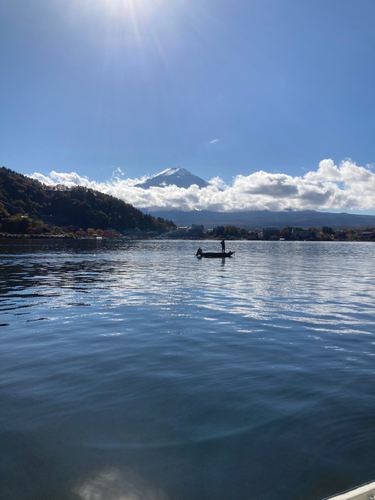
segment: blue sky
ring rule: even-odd
[[[371,0],[313,0],[304,2],[291,0],[0,0],[0,60],[2,69],[0,83],[0,164],[23,174],[75,173],[98,183],[106,182],[120,168],[122,177],[132,179],[155,174],[167,168],[182,167],[207,180],[218,176],[229,185],[236,176],[249,176],[261,171],[295,177],[317,172],[321,161],[331,159],[336,166],[346,159],[372,173],[375,156],[373,135],[375,114],[375,29],[375,2]],[[360,210],[375,210],[371,203]]]

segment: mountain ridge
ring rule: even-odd
[[[208,186],[210,184],[208,182],[193,174],[186,169],[181,167],[171,168],[166,169],[159,173],[149,178],[142,182],[135,185],[135,187],[140,187],[144,189],[147,189],[151,187],[164,187],[174,185],[180,188],[187,188],[194,184],[198,185],[199,188],[203,188]]]
[[[33,221],[39,220],[44,223],[50,223],[56,226],[65,226],[72,225],[82,229],[90,227],[103,229],[111,227],[117,230],[123,230],[137,228],[150,231],[164,232],[175,226],[172,222],[154,218],[120,199],[82,186],[67,187],[62,185],[48,186],[40,182],[6,168],[2,167],[0,171],[0,226],[2,231],[11,232],[14,225],[12,221],[17,215],[26,219],[25,214]]]
[[[258,211],[228,212],[214,212],[205,210],[199,211],[190,211],[186,212],[180,211],[151,210],[150,214],[157,217],[172,219],[177,226],[185,226],[195,224],[202,224],[207,230],[222,225],[231,225],[243,228],[249,230],[257,230],[267,227],[273,227],[277,229],[282,229],[287,226],[308,228],[309,227],[318,227],[329,226],[335,229],[347,228],[358,229],[369,227],[375,227],[375,216],[342,213],[320,212],[312,210],[296,211],[274,212],[266,210]]]

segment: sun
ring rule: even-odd
[[[105,7],[110,10],[115,11],[118,13],[123,12],[130,12],[142,14],[153,11],[155,9],[159,8],[166,3],[166,0],[97,0],[106,6]]]

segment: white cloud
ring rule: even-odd
[[[218,189],[222,190],[226,188],[227,187],[225,183],[219,176],[212,178],[208,183],[212,186],[217,188]]]
[[[255,172],[247,176],[239,175],[234,178],[232,185],[227,185],[218,177],[212,179],[207,187],[200,189],[195,184],[186,189],[174,186],[152,187],[147,190],[134,186],[145,179],[124,179],[115,176],[122,171],[115,171],[113,176],[107,181],[102,183],[90,180],[75,173],[59,173],[52,171],[48,177],[35,172],[31,177],[47,184],[63,184],[69,186],[82,185],[119,198],[139,208],[157,208],[186,210],[203,209],[214,211],[268,210],[279,211],[287,209],[302,210],[308,209],[321,210],[375,210],[375,175],[370,166],[362,167],[347,159],[337,166],[330,158],[320,162],[318,169],[296,177],[280,173]]]
[[[116,175],[120,175],[123,176],[124,174],[120,168],[119,167],[113,172],[112,176],[115,177]]]
[[[220,141],[220,139],[213,139],[215,140],[211,140],[210,143],[211,144],[213,144]]]

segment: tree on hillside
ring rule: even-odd
[[[214,237],[223,237],[224,235],[224,226],[218,226],[213,229],[213,233]]]

